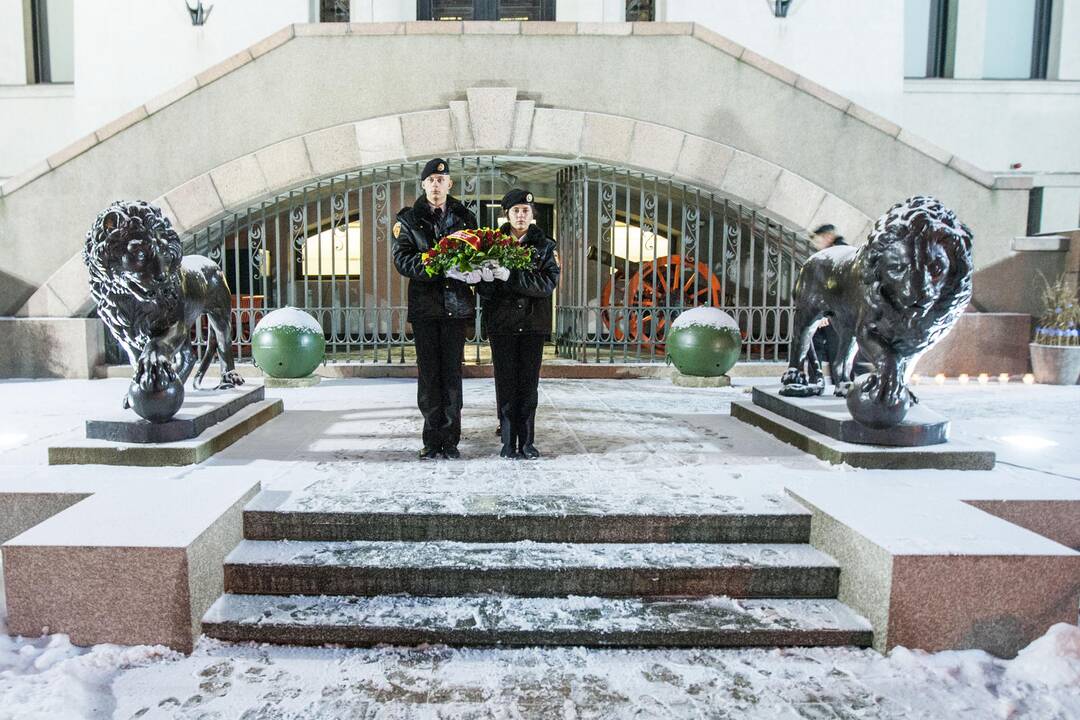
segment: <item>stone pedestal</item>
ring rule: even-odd
[[[876,430],[859,425],[851,419],[843,399],[830,396],[818,398],[786,398],[778,395],[778,387],[765,390],[754,388],[753,403],[733,402],[731,408],[732,417],[762,429],[783,441],[830,463],[870,469],[932,469],[991,470],[995,463],[995,452],[955,442],[948,442],[948,420],[917,406],[899,427],[886,430]]]
[[[172,466],[199,463],[232,444],[283,411],[283,402],[279,399],[266,400],[263,385],[246,385],[226,391],[191,392],[177,415],[168,423],[154,424],[136,416],[133,411],[118,411],[114,417],[87,421],[87,439],[63,446],[49,447],[49,465],[76,464],[92,464],[138,466]]]
[[[208,428],[227,419],[246,406],[265,399],[265,388],[260,385],[243,385],[226,391],[190,391],[181,409],[170,421],[163,423],[152,423],[135,415],[133,411],[118,410],[112,417],[86,420],[86,438],[131,443],[164,443],[191,439],[197,437]]]
[[[832,395],[829,388],[823,396],[800,398],[789,398],[779,394],[780,387],[765,389],[754,387],[752,396],[754,404],[836,440],[849,443],[896,447],[915,447],[940,444],[946,442],[949,436],[949,421],[941,415],[918,404],[913,405],[902,422],[894,427],[883,429],[874,429],[861,424],[852,418],[844,398]]]

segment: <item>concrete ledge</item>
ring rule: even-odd
[[[67,446],[49,447],[48,452],[49,465],[93,464],[98,465],[147,466],[153,467],[189,465],[199,463],[225,448],[283,412],[282,400],[263,400],[247,406],[226,420],[210,428],[196,439],[160,444],[141,444],[123,443],[98,440],[87,440]]]
[[[883,652],[900,645],[930,651],[977,648],[1009,658],[1057,622],[1074,622],[1080,595],[1080,553],[949,497],[928,499],[925,489],[868,487],[857,481],[842,480],[826,484],[795,481],[788,492],[812,512],[811,544],[834,557],[842,567],[838,599],[865,615],[874,626],[874,647]]]
[[[1020,499],[982,500],[976,499],[964,500],[970,505],[1013,524],[1029,530],[1075,550],[1080,550],[1080,499]]]
[[[4,339],[0,346],[0,378],[69,378],[86,379],[94,377],[95,368],[103,362],[105,357],[104,326],[99,319],[43,317],[0,318],[0,338]]]
[[[1012,246],[1012,250],[1016,252],[1068,252],[1070,248],[1070,238],[1066,236],[1052,235],[1040,236],[1017,237],[1013,239]]]
[[[241,509],[258,492],[258,482],[237,479],[235,472],[219,473],[149,484],[140,490],[127,485],[93,494],[5,543],[2,548],[9,627],[12,633],[30,636],[60,632],[69,634],[74,643],[162,644],[189,653],[201,629],[201,616],[223,589],[222,560],[241,538]]]
[[[1034,185],[1034,180],[1032,176],[998,175],[1000,176],[994,176],[993,189],[1010,190],[1030,190]]]
[[[0,544],[11,539],[93,494],[89,491],[47,491],[43,488],[39,491],[18,491],[11,489],[5,482],[4,489],[0,491]]]

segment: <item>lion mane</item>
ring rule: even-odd
[[[176,321],[182,313],[182,293],[180,271],[182,248],[180,238],[160,210],[144,201],[117,201],[99,214],[86,236],[83,258],[89,274],[91,294],[97,304],[99,317],[126,349],[140,353],[147,341],[162,324]],[[138,241],[142,250],[151,256],[147,259],[157,272],[130,273],[123,270],[123,258],[129,243]]]
[[[972,297],[972,232],[957,217],[953,211],[932,196],[914,196],[893,206],[876,221],[866,243],[856,254],[853,261],[864,287],[862,321],[877,327],[875,333],[906,354],[916,354],[928,348],[949,331]],[[922,296],[917,288],[910,293],[923,304],[904,305],[897,285],[919,282],[913,275],[928,272],[934,262],[947,263],[944,280],[934,286],[932,297]],[[908,262],[903,265],[902,278],[890,273],[886,263],[890,248],[901,253]],[[943,256],[927,257],[936,248],[943,250]]]

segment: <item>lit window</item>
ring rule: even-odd
[[[362,266],[362,246],[359,222],[353,221],[347,226],[347,230],[336,228],[325,230],[306,239],[302,259],[301,273],[306,276],[356,276],[361,274]]]
[[[70,83],[74,81],[73,0],[33,0],[30,4],[30,20],[33,46],[31,75],[33,83]]]
[[[668,238],[652,232],[643,233],[641,228],[637,226],[630,226],[622,222],[616,222],[612,228],[612,255],[618,258],[627,260],[631,262],[650,262],[658,258],[665,257],[670,254]]]

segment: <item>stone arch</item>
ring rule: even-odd
[[[544,23],[460,24],[395,23],[292,25],[115,120],[0,187],[0,278],[0,312],[68,317],[83,314],[80,267],[75,257],[95,212],[118,197],[164,197],[170,214],[185,228],[288,183],[288,167],[315,177],[372,164],[439,153],[510,153],[596,160],[632,167],[716,189],[799,229],[824,216],[853,236],[892,202],[918,191],[938,194],[977,230],[976,264],[987,267],[1008,254],[1008,241],[1023,230],[1027,197],[1023,180],[996,178],[818,85],[702,27],[683,23],[602,24]],[[443,55],[447,91],[431,92],[429,81],[410,72],[417,42]],[[582,68],[612,66],[624,73],[603,83],[582,83]],[[49,213],[49,242],[28,242]],[[156,161],[163,147],[196,148]],[[493,67],[510,87],[490,88]],[[370,73],[369,58],[380,56],[380,73]],[[678,83],[669,78],[669,67],[679,67]]]

